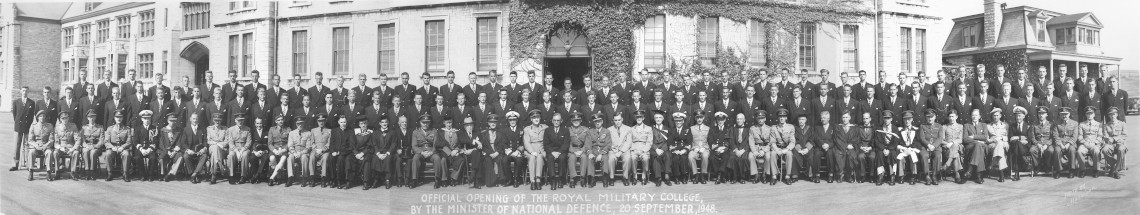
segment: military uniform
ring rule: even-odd
[[[60,119],[55,127],[54,136],[54,148],[49,157],[51,162],[49,164],[51,171],[58,174],[58,168],[60,162],[64,162],[65,158],[70,158],[72,162],[65,162],[65,166],[70,166],[70,170],[74,179],[76,167],[80,158],[81,144],[80,142],[83,138],[82,134],[70,120],[66,121]]]
[[[1088,119],[1087,120],[1079,124],[1077,133],[1078,143],[1079,144],[1077,161],[1079,161],[1083,170],[1100,171],[1100,164],[1102,160],[1101,155],[1101,149],[1105,139],[1104,127],[1098,120]],[[1089,112],[1093,112],[1093,108],[1089,108]]]
[[[531,124],[523,129],[523,144],[527,153],[529,177],[532,182],[532,189],[535,189],[536,185],[538,185],[538,179],[543,177],[543,169],[545,160],[544,137],[544,133],[547,127],[546,125],[539,123],[541,124]],[[533,110],[528,114],[532,118],[536,117],[541,118],[541,111]]]
[[[127,122],[124,119],[124,123],[111,125],[103,135],[103,140],[100,141],[108,151],[102,155],[101,162],[107,164],[108,180],[112,179],[111,175],[112,167],[116,164],[120,165],[122,169],[122,175],[126,181],[130,168],[130,160],[132,151],[130,149],[133,138],[133,133],[127,125],[126,127]]]
[[[331,137],[331,129],[318,126],[310,129],[310,142],[307,143],[309,149],[308,153],[309,161],[307,164],[310,175],[310,185],[315,185],[315,177],[328,177],[328,171],[331,163],[329,159],[329,149]],[[325,124],[324,120],[326,116],[321,115],[317,117],[318,124]],[[316,175],[318,164],[321,168],[319,170],[320,175]]]
[[[1072,170],[1076,170],[1080,168],[1080,163],[1078,156],[1078,138],[1080,138],[1079,127],[1078,123],[1073,120],[1072,117],[1065,117],[1060,115],[1069,114],[1070,109],[1066,107],[1062,107],[1057,117],[1065,120],[1060,123],[1055,124],[1052,129],[1052,139],[1054,140],[1052,157],[1050,159],[1051,166],[1054,167],[1055,174],[1063,169],[1061,167],[1066,167]]]
[[[1103,124],[1104,128],[1104,141],[1101,153],[1108,165],[1110,174],[1115,178],[1119,178],[1119,171],[1123,170],[1123,164],[1125,164],[1125,156],[1128,150],[1125,144],[1127,133],[1124,123],[1118,119],[1114,119],[1113,115],[1117,115],[1118,109],[1114,107],[1110,107],[1108,113],[1110,114],[1106,117],[1106,123]]]
[[[94,123],[90,123],[83,127],[81,132],[83,143],[82,149],[83,159],[85,164],[83,168],[86,171],[93,171],[99,167],[99,160],[98,160],[101,149],[103,146],[102,141],[104,132],[104,128],[98,124]],[[86,174],[88,180],[90,180],[93,174]],[[88,112],[92,116],[95,112]]]
[[[1040,120],[1035,124],[1029,127],[1028,135],[1029,146],[1029,150],[1026,162],[1034,172],[1039,171],[1049,163],[1048,159],[1053,153],[1054,140],[1052,138],[1052,129],[1053,125],[1048,118],[1048,113],[1047,108],[1043,107],[1038,114],[1047,116],[1045,120]],[[1053,167],[1051,164],[1047,167]]]
[[[225,130],[225,137],[224,141],[229,149],[228,158],[229,175],[236,178],[230,179],[231,185],[235,183],[237,179],[234,171],[239,168],[241,169],[240,176],[246,178],[250,177],[250,163],[249,159],[253,143],[250,129],[243,124],[236,121],[234,125]],[[237,119],[244,119],[244,114],[237,114]]]
[[[570,142],[569,153],[567,154],[568,160],[569,175],[575,182],[584,179],[587,175],[587,173],[593,173],[594,169],[587,152],[587,150],[591,148],[590,144],[593,137],[589,135],[589,128],[581,124],[583,119],[581,113],[575,112],[571,118],[571,122],[578,121],[579,125],[570,127]]]
[[[277,174],[284,166],[287,163],[289,155],[289,135],[292,131],[285,125],[278,124],[270,128],[268,134],[270,170],[272,169],[269,179],[271,182],[275,179]],[[276,117],[284,120],[285,116],[280,116]]]

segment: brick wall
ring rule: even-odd
[[[18,95],[19,87],[28,85],[30,97],[41,100],[43,86],[52,86],[54,93],[58,94],[61,74],[61,68],[60,53],[58,49],[61,39],[59,35],[61,31],[60,24],[31,21],[20,21],[22,25],[17,33],[19,38],[20,55],[16,57],[16,71],[14,71],[13,95]]]

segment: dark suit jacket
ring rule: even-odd
[[[570,135],[569,128],[559,126],[559,129],[556,133],[554,130],[554,126],[549,126],[551,127],[547,127],[544,133],[543,145],[544,151],[549,152],[560,152],[564,154],[568,152],[570,147]]]

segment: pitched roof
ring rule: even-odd
[[[1067,15],[1063,15],[1055,17],[1051,19],[1047,22],[1047,25],[1062,24],[1067,23],[1076,22],[1088,16],[1089,16],[1093,15],[1089,12],[1074,14]]]
[[[61,2],[53,2],[51,3],[14,3],[15,7],[16,7],[18,16],[53,20],[61,20],[63,15],[72,4],[73,3]]]

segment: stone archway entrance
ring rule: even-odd
[[[209,49],[204,45],[196,41],[194,41],[181,51],[180,56],[193,64],[194,72],[194,76],[193,80],[196,85],[201,84],[205,82],[205,71],[209,70]]]
[[[591,72],[592,66],[591,57],[589,48],[587,44],[588,40],[581,26],[573,24],[558,24],[547,38],[545,57],[543,65],[545,71],[552,75],[554,79],[553,86],[560,86],[564,79],[571,79],[573,84],[572,89],[579,89],[584,87],[583,77]]]

